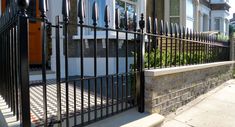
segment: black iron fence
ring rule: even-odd
[[[92,25],[85,24],[84,0],[79,0],[78,5],[78,12],[79,24],[70,23],[69,16],[70,2],[67,0],[63,0],[62,9],[63,21],[59,21],[59,16],[55,18],[57,24],[51,24],[47,19],[48,4],[46,0],[40,0],[40,7],[41,17],[37,18],[28,16],[26,9],[28,5],[28,0],[18,0],[18,6],[13,0],[7,10],[1,18],[0,27],[0,44],[1,52],[0,57],[1,61],[0,72],[0,94],[4,99],[17,117],[23,126],[27,127],[31,125],[40,126],[48,126],[52,125],[67,126],[82,126],[101,119],[106,118],[115,114],[137,106],[140,112],[144,112],[144,70],[161,68],[199,64],[229,60],[229,42],[218,42],[216,36],[193,31],[180,26],[177,24],[170,24],[160,21],[160,26],[156,19],[147,18],[147,22],[144,21],[144,15],[141,15],[139,22],[137,24],[137,16],[133,14],[133,20],[130,27],[130,22],[128,18],[128,12],[126,12],[122,24],[124,28],[120,28],[120,14],[117,8],[115,12],[115,28],[110,28],[110,16],[108,6],[104,9],[104,17],[99,17],[104,19],[105,25],[104,27],[97,26],[98,19],[98,7],[95,2],[92,9]],[[29,20],[41,23],[42,41],[42,57],[41,80],[36,82],[29,82],[28,42],[30,43],[28,39],[30,35],[28,31]],[[47,27],[54,29],[56,37],[55,39],[56,63],[56,76],[53,80],[48,80],[47,73]],[[75,75],[70,74],[71,62],[70,64],[69,47],[76,42],[78,45],[78,65],[71,67],[79,70],[79,74]],[[79,28],[79,37],[76,41],[71,41],[72,35],[68,35],[69,27],[74,27]],[[92,36],[88,49],[84,31],[88,30],[92,30]],[[103,32],[105,35],[103,48],[98,40],[98,32]],[[92,70],[92,74],[88,75],[86,71],[88,55],[92,64],[88,65]],[[61,31],[63,31],[63,47],[61,45]],[[104,62],[103,65],[98,64],[101,57]],[[109,37],[110,33],[114,33],[115,38]],[[99,74],[99,68],[103,68],[103,73]],[[64,60],[60,57],[64,54]],[[114,72],[110,69],[114,67]],[[61,52],[63,48],[64,52]]]

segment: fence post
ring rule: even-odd
[[[141,30],[141,34],[142,32],[140,39],[140,89],[138,98],[139,102],[138,109],[139,112],[143,113],[145,108],[145,99],[144,101],[145,95],[145,83],[144,68],[145,68],[144,63],[145,46],[144,29],[145,25],[144,16],[145,15],[141,14],[141,20],[139,21],[139,25]]]
[[[29,0],[18,0],[17,3],[20,10],[19,12],[18,21],[18,27],[19,25],[18,34],[18,41],[20,48],[20,72],[19,70],[20,79],[19,77],[20,83],[19,89],[20,95],[20,119],[22,123],[20,124],[24,127],[29,127],[31,126],[30,115],[30,107],[29,88],[29,72],[28,66],[29,68],[28,61],[28,26],[29,24],[28,19],[26,13],[26,8],[27,8],[29,4]]]

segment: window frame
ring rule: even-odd
[[[118,1],[124,2],[125,6],[125,11],[127,11],[127,4],[129,4],[133,6],[135,6],[135,12],[137,15],[138,9],[138,0],[136,0],[136,2],[129,0],[120,0]],[[116,1],[118,0],[115,0],[115,8],[117,8],[116,5]],[[133,30],[131,29],[129,28],[129,30]],[[120,28],[123,29],[125,28]]]
[[[221,19],[220,17],[215,17],[214,20],[214,30],[216,30],[220,31]],[[216,24],[216,20],[220,21],[219,22],[218,24],[218,28],[217,30]]]
[[[180,19],[181,11],[180,9],[181,5],[181,0],[179,0],[179,5],[178,3],[179,9],[179,15],[175,16],[177,15],[171,15],[171,9],[170,11],[171,7],[171,0],[169,0],[169,22],[171,22],[171,19],[174,18],[178,18],[179,22],[176,24],[180,24],[181,23]]]

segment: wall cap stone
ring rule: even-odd
[[[196,65],[192,65],[177,67],[165,68],[161,69],[147,70],[145,72],[145,77],[153,77],[165,75],[177,73],[190,71],[202,69],[214,67],[227,65],[232,64],[234,64],[235,62],[235,61],[226,61],[222,62],[219,62],[211,63]]]

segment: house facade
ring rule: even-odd
[[[84,20],[86,22],[83,24],[93,25],[92,14],[92,7],[94,2],[96,1],[98,6],[99,16],[98,22],[98,26],[103,27],[105,26],[104,22],[104,18],[105,6],[108,5],[110,13],[110,19],[109,28],[115,29],[115,9],[119,7],[120,14],[120,18],[121,22],[120,29],[123,29],[124,27],[122,24],[124,17],[125,11],[128,11],[129,27],[127,27],[131,30],[131,26],[133,22],[133,15],[136,14],[137,16],[137,21],[139,21],[141,13],[146,13],[146,4],[147,0],[84,0],[84,3],[86,16]],[[80,42],[80,27],[70,26],[69,27],[69,75],[73,76],[74,75],[80,75],[80,68],[79,70],[80,62],[80,48],[79,50],[80,45],[79,40]],[[84,60],[86,64],[84,66],[84,75],[89,76],[94,76],[94,58],[93,53],[94,31],[91,29],[84,29],[83,37],[84,39],[84,47],[86,51]],[[98,75],[105,75],[105,58],[104,54],[105,48],[105,39],[106,35],[105,31],[98,30],[97,33],[97,46],[101,49],[97,51],[99,55],[97,59],[97,63],[98,69],[97,71]],[[109,73],[113,75],[116,71],[115,42],[116,36],[116,32],[109,32],[108,34],[110,46],[109,63],[113,63],[109,65]],[[55,19],[52,19],[59,14],[62,21],[62,9],[57,7],[62,6],[62,0],[49,0],[49,5],[54,5],[49,7],[51,11],[48,13],[48,17],[52,24],[55,24]],[[77,4],[78,0],[71,0],[71,7],[70,22],[75,23],[75,24],[79,23],[79,19],[77,17]],[[125,59],[124,52],[120,51],[125,47],[121,44],[124,44],[125,34],[120,32],[119,39],[120,43],[119,46],[120,54],[119,61],[119,65],[125,65]],[[51,63],[51,70],[54,71],[56,70],[56,49],[52,48]],[[61,69],[62,76],[64,73],[64,57],[63,53],[61,53],[61,65],[62,71]],[[56,30],[52,29],[52,47],[55,47],[55,31]],[[60,36],[61,40],[60,39],[61,45],[61,52],[63,51],[63,37],[64,36]],[[128,57],[129,65],[134,63],[133,57]],[[125,66],[119,66],[119,72],[125,72]],[[131,35],[128,36],[130,40],[134,37]],[[60,34],[62,35],[62,30]]]
[[[110,19],[109,28],[115,28],[115,9],[119,7],[121,22],[120,29],[125,29],[123,24],[125,11],[128,11],[128,18],[130,22],[128,23],[130,31],[133,21],[133,15],[136,14],[137,16],[137,22],[140,18],[141,13],[146,13],[146,0],[84,0],[85,10],[86,16],[84,20],[86,25],[92,25],[92,7],[94,2],[97,2],[98,8],[99,13],[98,26],[103,27],[105,26],[104,22],[104,18],[105,6],[108,5],[110,13]],[[80,71],[77,66],[80,66],[80,62],[79,41],[80,38],[79,27],[69,26],[69,63],[69,75],[79,75]],[[42,61],[42,49],[41,36],[40,23],[35,22],[31,22],[29,28],[30,36],[29,53],[30,65],[40,65]],[[84,73],[88,76],[92,76],[94,72],[91,70],[94,70],[93,66],[94,60],[92,52],[92,45],[94,37],[94,31],[91,29],[85,29],[83,34],[84,36],[85,47],[86,51],[91,53],[85,54],[85,60]],[[52,24],[56,24],[55,19],[56,16],[60,16],[60,21],[64,20],[63,19],[62,14],[62,0],[48,0],[49,10],[47,13],[47,18]],[[55,37],[55,30],[53,27],[51,30],[50,42],[48,46],[53,48],[48,50],[52,53],[48,53],[48,61],[47,61],[51,71],[54,72],[56,71],[56,51],[55,47],[56,42]],[[79,23],[79,19],[77,17],[77,5],[79,0],[71,0],[70,22],[75,24]],[[60,43],[61,51],[60,55],[61,59],[61,73],[64,77],[64,69],[65,63],[63,50],[64,45],[63,40],[63,31],[60,31]],[[39,0],[31,1],[30,2],[29,10],[32,9],[32,12],[37,12],[33,15],[36,17],[40,17],[39,6]],[[105,63],[104,62],[105,57],[101,55],[97,60],[99,68],[98,69],[98,75],[104,74]],[[104,48],[105,35],[105,31],[98,31],[97,34],[98,47]],[[11,0],[0,0],[1,9],[0,14],[3,14],[10,1]],[[110,45],[114,44],[114,40],[116,37],[116,32],[109,32]],[[124,33],[120,33],[119,37],[121,42],[123,37],[123,43],[119,44],[120,51],[123,47],[125,35]],[[110,63],[115,63],[115,56],[114,51],[110,53]],[[110,73],[115,73],[115,64],[110,65]],[[124,65],[125,61],[124,55],[122,59],[120,56],[120,65],[122,65]],[[120,72],[125,72],[125,67],[123,66],[119,66]],[[53,73],[48,76],[48,78],[54,78],[56,73]],[[133,57],[129,57],[130,60],[129,64],[134,63],[130,61],[132,61]],[[35,80],[42,78],[40,76],[35,78],[30,79]],[[121,57],[124,54],[120,54]],[[76,67],[76,69],[73,68]]]
[[[165,11],[159,11],[155,13],[155,17],[159,19],[163,19],[168,22],[177,23],[187,27],[187,28],[195,30],[195,31],[206,32],[210,31],[219,32],[222,34],[227,35],[229,34],[229,11],[230,5],[229,0],[156,0],[156,5],[154,6],[159,6],[158,4],[165,6],[160,9]],[[148,9],[147,15],[151,17],[154,11],[155,10],[153,6],[151,6],[153,2],[150,0],[150,2],[146,4],[152,9]]]

